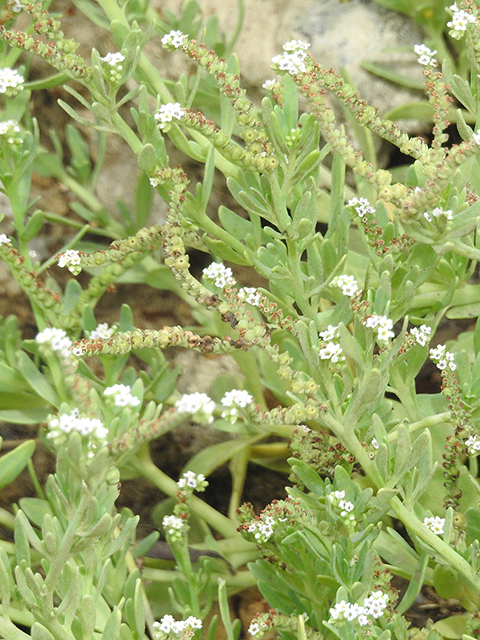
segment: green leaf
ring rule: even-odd
[[[41,374],[33,362],[25,352],[19,352],[17,355],[17,361],[19,369],[28,383],[35,392],[56,408],[58,408],[60,403],[58,396],[52,387],[47,381],[45,377]]]
[[[24,229],[18,233],[18,239],[22,242],[29,242],[37,235],[41,228],[43,223],[44,215],[43,211],[37,209],[28,220],[28,222]]]
[[[186,465],[182,471],[182,473],[190,470],[196,473],[203,473],[206,477],[241,451],[249,446],[259,438],[257,436],[247,440],[242,439],[230,440],[212,445],[203,449],[192,458]]]
[[[0,459],[0,490],[12,482],[17,477],[27,464],[31,458],[35,450],[35,440],[29,440],[24,442],[8,453],[1,456]]]

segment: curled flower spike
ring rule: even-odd
[[[182,109],[180,103],[176,102],[177,103],[169,103],[161,106],[158,111],[154,116],[155,120],[157,120],[159,128],[166,131],[168,129],[168,125],[175,119],[180,120],[186,113],[184,109]]]
[[[415,45],[414,50],[418,57],[418,61],[420,65],[436,67],[437,65],[437,61],[433,57],[438,51],[429,49],[426,45],[422,44],[423,45]]]

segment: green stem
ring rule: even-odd
[[[0,617],[0,635],[3,639],[8,640],[31,640],[31,636],[28,634],[22,631],[17,627],[9,620],[5,619],[4,617]]]

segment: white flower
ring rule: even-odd
[[[419,56],[418,61],[421,65],[427,66],[431,66],[436,67],[437,63],[433,57],[437,52],[436,50],[432,51],[426,45],[422,44],[423,45],[415,45],[414,48],[415,53]]]
[[[117,70],[121,70],[123,66],[119,64],[124,61],[125,57],[119,52],[116,53],[109,53],[102,57],[101,56],[101,60],[112,67],[116,67]]]
[[[440,535],[444,533],[445,518],[436,517],[425,517],[423,524],[426,526],[437,535]]]
[[[248,527],[247,531],[254,534],[255,540],[260,543],[265,543],[273,534],[273,526],[275,523],[275,519],[271,516],[265,516],[263,520],[261,519],[254,520]]]
[[[13,12],[17,13],[21,11],[23,8],[23,3],[18,0],[14,0],[12,7],[11,7]]]
[[[379,446],[378,442],[376,438],[372,438],[371,443],[374,448],[377,449],[379,448]]]
[[[117,384],[110,387],[105,388],[103,392],[103,396],[114,396],[114,402],[115,406],[120,407],[124,407],[128,406],[133,407],[140,405],[140,399],[136,397],[131,394],[131,389],[129,386],[122,384]]]
[[[158,111],[154,116],[154,119],[158,121],[160,130],[166,129],[166,125],[171,122],[175,119],[180,120],[186,113],[184,109],[182,109],[180,103],[176,102],[177,103],[170,103],[161,105]]]
[[[345,620],[354,621],[361,626],[365,626],[371,624],[371,618],[378,618],[383,615],[385,609],[388,605],[388,594],[381,591],[377,591],[372,593],[369,597],[365,598],[363,606],[356,603],[350,603],[343,600],[329,610],[330,616],[329,622],[341,622]]]
[[[324,331],[319,333],[319,337],[324,341],[326,342],[336,339],[334,338],[338,336],[338,326],[328,325],[327,330]]]
[[[393,331],[391,330],[393,326],[393,321],[389,319],[385,316],[380,316],[375,314],[366,318],[363,323],[366,327],[376,329],[377,331],[377,337],[379,341],[387,341],[395,335]]]
[[[364,599],[364,607],[366,611],[366,614],[371,616],[376,619],[382,616],[385,609],[388,605],[388,594],[379,590],[372,593],[369,597]]]
[[[252,402],[253,402],[253,398],[246,390],[235,390],[227,392],[221,401],[222,405],[227,409],[222,412],[222,416],[234,424],[238,417],[238,408],[244,408]]]
[[[76,276],[81,270],[80,264],[81,260],[81,256],[80,252],[76,250],[68,249],[62,254],[58,255],[58,265],[62,268],[67,266],[68,270]]]
[[[0,233],[0,245],[5,244],[11,246],[12,244],[11,240],[6,234],[2,233],[1,235]]]
[[[274,79],[269,79],[271,80],[267,80],[262,84],[262,88],[269,90],[275,85],[277,81]]]
[[[332,342],[327,342],[320,348],[319,352],[320,358],[323,360],[329,359],[334,363],[345,360],[345,356],[342,356],[343,352],[339,344]]]
[[[15,88],[19,86],[24,83],[24,78],[16,71],[9,68],[0,69],[0,93],[6,93],[9,88]]]
[[[0,122],[0,135],[7,135],[9,144],[15,143],[15,133],[20,133],[20,128],[17,122],[13,120],[9,120]]]
[[[355,208],[357,215],[361,218],[365,217],[369,214],[375,214],[375,209],[371,206],[369,201],[365,198],[359,198],[355,197],[347,202],[347,206]]]
[[[196,474],[192,471],[186,471],[176,484],[180,489],[184,489],[185,487],[189,487],[195,489],[200,485],[205,482],[205,476],[202,474]]]
[[[239,290],[238,294],[241,300],[243,300],[250,304],[254,306],[259,306],[261,298],[261,294],[253,287],[244,287]]]
[[[64,330],[53,328],[47,328],[40,332],[36,335],[35,339],[38,344],[47,344],[54,351],[60,354],[62,358],[68,359],[71,355],[71,350],[72,342]]]
[[[184,526],[184,520],[174,515],[168,515],[163,518],[162,523],[163,528],[170,534],[173,534],[178,531],[181,531]]]
[[[203,275],[207,278],[215,281],[215,285],[220,288],[223,288],[227,286],[233,286],[235,282],[231,268],[226,267],[221,263],[214,263],[216,262],[210,264],[207,268],[203,269]]]
[[[415,338],[416,342],[422,346],[425,346],[428,339],[432,331],[432,329],[424,324],[422,324],[419,328],[415,327],[410,330],[410,334]]]
[[[341,288],[343,294],[348,297],[353,297],[359,290],[358,284],[353,276],[344,275],[340,275],[333,279],[331,285]]]
[[[447,369],[447,367],[452,371],[456,370],[457,366],[454,362],[454,354],[450,352],[446,351],[446,345],[439,345],[434,349],[430,349],[430,357],[439,369],[443,371]]]
[[[431,215],[432,215],[436,218],[442,215],[445,215],[448,220],[452,220],[453,218],[453,214],[451,210],[445,210],[441,207],[436,207],[431,211]],[[425,212],[424,217],[428,220],[426,221],[432,222],[432,219],[429,213]]]
[[[215,403],[207,394],[196,392],[189,394],[184,394],[181,399],[175,402],[175,407],[179,413],[190,413],[196,420],[200,424],[209,424],[213,422],[213,413],[215,409]]]
[[[67,434],[73,431],[77,431],[83,436],[90,436],[97,440],[102,441],[106,440],[109,430],[105,428],[100,420],[95,418],[80,417],[79,409],[73,409],[70,414],[62,414],[50,420],[48,424],[50,431],[47,437],[57,439],[60,431]]]
[[[465,445],[468,449],[469,456],[470,455],[477,455],[480,451],[480,437],[475,434],[471,436],[465,441]]]
[[[480,146],[480,129],[475,132],[472,137],[475,143]]]
[[[109,328],[107,323],[102,323],[97,326],[95,330],[91,331],[88,338],[92,340],[97,339],[106,339],[111,338],[114,332],[114,328]]]
[[[260,629],[259,624],[256,622],[251,622],[251,623],[248,629],[248,633],[253,636],[257,635],[259,633]]]
[[[474,23],[476,20],[475,16],[469,13],[464,10],[459,10],[456,4],[450,6],[450,8],[453,12],[452,20],[447,23],[447,26],[451,29],[449,33],[450,36],[456,39],[460,39],[464,34],[469,23]]]
[[[172,30],[161,39],[161,43],[165,46],[169,46],[177,49],[183,46],[184,40],[188,37],[179,30]]]
[[[306,71],[305,60],[307,56],[306,50],[310,47],[310,44],[299,40],[292,40],[283,46],[284,54],[275,56],[272,61],[280,70],[284,70],[293,75],[304,72]]]
[[[178,621],[171,615],[166,614],[160,621],[155,621],[152,626],[161,633],[156,634],[155,637],[161,637],[160,634],[170,635],[179,638],[184,638],[192,636],[194,634],[190,630],[202,628],[202,621],[194,616],[190,616],[184,621]]]

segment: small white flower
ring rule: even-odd
[[[347,207],[353,207],[360,218],[364,218],[369,214],[375,214],[375,209],[371,205],[369,201],[365,198],[359,198],[355,197],[347,202]]]
[[[253,306],[259,306],[261,298],[261,294],[253,287],[244,287],[239,290],[238,294],[241,300],[245,301]]]
[[[435,348],[430,350],[429,355],[432,360],[441,371],[445,371],[447,367],[452,371],[456,370],[457,366],[454,362],[454,354],[450,352],[446,351],[446,345],[439,345]]]
[[[14,143],[16,138],[15,134],[20,132],[20,128],[17,122],[13,120],[9,120],[0,122],[0,135],[8,136],[8,143],[10,144]],[[17,136],[17,142],[19,139]]]
[[[174,533],[183,529],[184,525],[184,521],[180,518],[174,515],[168,515],[163,518],[162,523],[163,528],[170,534]]]
[[[377,449],[379,448],[379,446],[378,442],[376,438],[372,438],[371,443],[374,448]]]
[[[474,133],[472,137],[475,143],[480,146],[480,129]]]
[[[76,250],[68,249],[62,254],[58,256],[58,265],[62,268],[66,266],[70,272],[76,275],[80,272],[81,268],[80,269],[81,256],[80,252]]]
[[[123,66],[119,64],[124,61],[125,57],[119,52],[116,53],[109,53],[102,57],[101,56],[101,60],[112,67],[116,67],[117,70],[121,70]]]
[[[184,489],[186,487],[190,488],[195,489],[201,484],[205,482],[205,476],[202,474],[196,474],[192,471],[186,471],[176,484],[180,489]]]
[[[0,69],[0,93],[6,93],[10,88],[14,88],[18,87],[24,83],[24,78],[16,71],[9,68]]]
[[[221,401],[222,405],[227,408],[222,413],[222,417],[226,418],[233,424],[237,421],[238,415],[238,408],[244,408],[248,405],[253,402],[253,398],[246,390],[235,390],[227,392]]]
[[[180,48],[183,44],[187,36],[178,30],[172,30],[161,39],[162,45],[172,47],[176,49]]]
[[[324,341],[327,342],[335,339],[338,335],[338,326],[328,325],[327,329],[324,331],[319,333],[319,337]]]
[[[340,275],[333,279],[331,285],[341,288],[343,294],[348,297],[354,297],[359,290],[358,284],[353,276],[344,275]]]
[[[418,61],[421,65],[427,66],[431,66],[436,67],[437,63],[433,57],[437,52],[436,50],[432,51],[426,45],[422,44],[423,45],[415,45],[414,48],[415,53],[419,56]]]
[[[251,622],[251,623],[248,629],[248,633],[253,636],[257,635],[259,633],[260,629],[259,624],[256,622]]]
[[[7,245],[11,246],[12,244],[11,240],[6,234],[2,233],[1,235],[0,233],[0,245],[4,244]]]
[[[88,338],[92,340],[97,339],[106,339],[111,338],[114,332],[114,328],[109,328],[107,323],[102,323],[97,326],[95,330],[91,331]]]
[[[428,222],[432,222],[432,217],[437,218],[443,215],[449,220],[453,220],[453,214],[451,210],[445,210],[441,207],[436,207],[431,211],[431,215],[425,211],[424,216]]]
[[[333,364],[346,359],[341,348],[339,344],[330,341],[325,343],[320,349],[319,352],[320,358],[323,360],[329,359]]]
[[[436,517],[425,517],[423,524],[426,526],[437,535],[440,535],[444,533],[445,518]]]
[[[464,10],[459,10],[455,3],[450,8],[453,12],[452,20],[447,23],[447,26],[451,29],[449,33],[450,36],[456,39],[462,38],[466,29],[469,24],[474,23],[476,20],[475,16],[469,13]]]
[[[366,327],[376,329],[377,331],[377,337],[379,341],[387,341],[395,335],[392,329],[393,325],[393,321],[384,316],[375,315],[375,314],[366,318],[363,323]]]
[[[213,280],[216,286],[220,288],[223,288],[227,286],[233,286],[235,282],[231,268],[226,267],[221,263],[214,263],[216,262],[210,264],[207,268],[203,269],[203,275],[207,278]]]
[[[114,402],[115,406],[120,407],[124,407],[128,406],[133,407],[137,406],[141,403],[139,399],[131,394],[131,389],[129,386],[122,384],[117,384],[110,387],[105,388],[103,392],[103,396],[114,396]]]
[[[416,342],[422,346],[425,346],[430,335],[432,331],[432,329],[424,324],[419,327],[415,327],[410,330],[410,334],[415,338]]]
[[[65,331],[57,328],[47,328],[40,332],[36,335],[35,339],[38,344],[47,344],[54,351],[58,353],[62,358],[67,359],[71,356],[70,350],[73,342],[68,337]]]
[[[476,434],[475,434],[471,436],[465,441],[465,445],[468,449],[469,456],[470,455],[478,455],[479,452],[480,454],[480,437]]]
[[[62,414],[50,420],[48,424],[50,431],[47,437],[53,439],[57,439],[60,432],[67,434],[73,431],[77,431],[83,436],[88,436],[99,442],[92,442],[92,447],[105,441],[108,435],[108,431],[99,419],[93,418],[81,417],[78,409],[73,409],[70,414]]]
[[[166,125],[171,122],[175,119],[180,120],[186,113],[184,109],[182,109],[180,103],[176,102],[177,103],[170,103],[161,105],[158,111],[154,116],[154,119],[158,121],[159,127],[161,130],[166,129]]]
[[[17,13],[21,11],[24,7],[23,3],[18,0],[14,0],[12,7],[11,7],[13,12]]]
[[[280,70],[284,70],[293,75],[297,75],[306,71],[305,60],[307,56],[306,50],[310,47],[310,44],[300,40],[292,40],[283,46],[284,54],[275,56],[272,61]]]
[[[269,79],[271,80],[267,80],[262,84],[262,88],[269,90],[273,88],[277,81],[274,79]]]
[[[190,394],[184,394],[181,399],[175,402],[175,407],[179,413],[190,413],[196,420],[200,424],[209,424],[213,422],[213,413],[215,409],[215,403],[207,394],[195,392]]]

